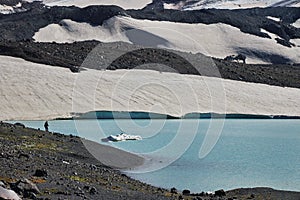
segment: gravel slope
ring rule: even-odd
[[[33,193],[40,199],[109,199],[113,200],[124,199],[168,199],[168,191],[163,189],[157,188],[151,186],[129,178],[116,170],[104,165],[91,156],[84,146],[81,139],[77,137],[61,135],[56,133],[48,133],[36,130],[24,128],[7,124],[1,122],[0,127],[0,142],[1,146],[0,155],[0,181],[3,181],[7,188],[14,188],[14,183],[25,178],[30,180],[37,185],[40,192],[28,191],[25,186],[22,190],[19,190],[19,195],[25,197],[24,199],[33,199]],[[126,159],[128,154],[114,149],[111,153]],[[98,144],[102,156],[106,156],[106,151],[112,150]],[[42,173],[36,173],[36,169],[42,171]]]

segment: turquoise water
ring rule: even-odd
[[[183,154],[180,158],[160,170],[147,173],[136,173],[140,170],[128,173],[132,177],[153,185],[168,188],[175,187],[180,190],[189,189],[193,192],[212,191],[222,188],[226,190],[241,187],[258,187],[262,186],[285,190],[300,191],[300,120],[232,119],[226,119],[219,139],[209,154],[203,158],[199,159],[199,150],[203,142],[211,123],[210,119],[202,119],[198,120],[108,120],[54,121],[49,122],[49,130],[66,134],[78,135],[108,145],[112,145],[125,150],[146,155],[149,163],[154,167],[163,165],[173,159],[174,154],[178,155]],[[144,140],[116,143],[107,143],[101,142],[102,138],[111,134],[117,134],[123,131],[130,134],[138,134],[143,136]],[[26,126],[43,129],[43,121],[22,121]],[[166,146],[171,147],[165,151]]]

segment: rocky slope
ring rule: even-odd
[[[258,1],[254,0],[154,0],[153,4],[162,5],[165,7],[163,8],[169,8],[183,10],[190,10],[205,9],[209,8],[226,9],[240,9],[244,8],[263,7],[299,7],[300,5],[300,1],[298,0],[286,0],[282,1],[274,0],[262,0]]]
[[[222,78],[249,82],[260,83],[279,86],[300,88],[300,64],[290,65],[271,65],[249,64],[245,64],[227,61],[220,59],[214,59],[210,61],[210,58],[200,54],[190,54],[182,52],[158,49],[144,49],[127,54],[126,53],[142,47],[123,43],[100,43],[97,41],[89,41],[66,44],[48,43],[38,43],[27,41],[24,42],[0,42],[0,54],[5,55],[22,58],[29,61],[44,64],[69,68],[73,71],[77,71],[89,53],[99,44],[98,49],[102,49],[102,54],[97,58],[104,63],[102,67],[96,67],[85,65],[84,67],[99,69],[105,68],[108,69],[123,69],[134,68],[149,63],[157,63],[164,64],[174,69],[175,72],[183,74],[192,74],[199,75],[199,72],[182,66],[188,66],[191,64],[184,65],[182,58],[188,58],[193,61],[195,67],[202,70],[204,76],[216,76],[211,69],[205,67],[204,63],[214,62],[218,69]],[[125,54],[111,64],[111,57],[116,54]],[[152,66],[144,69],[152,69],[157,70]],[[159,70],[165,71],[163,68]]]
[[[239,28],[243,32],[262,37],[271,38],[268,34],[261,32],[261,28],[277,35],[284,41],[280,42],[284,45],[291,47],[293,45],[288,42],[291,39],[300,37],[300,30],[297,28],[290,25],[300,18],[299,10],[300,8],[285,7],[263,8],[242,9],[238,10],[214,9],[210,9],[190,11],[167,10],[163,9],[154,9],[150,6],[140,11],[127,11],[130,16],[139,19],[147,19],[163,21],[168,21],[190,23],[202,23],[206,24],[223,23]],[[269,16],[275,17],[281,19],[280,23],[266,17]]]
[[[91,156],[82,143],[80,138],[72,136],[66,136],[55,133],[47,133],[40,131],[7,124],[1,122],[0,129],[0,135],[1,151],[0,158],[1,162],[0,171],[0,179],[6,188],[12,189],[25,199],[61,199],[59,198],[85,199],[168,199],[168,191],[135,181],[122,174],[118,171],[102,164]],[[32,184],[36,184],[37,189],[32,189]],[[0,199],[2,193],[0,191]]]
[[[25,41],[34,41],[37,34],[40,30],[54,26],[60,30],[45,31],[39,34],[42,39],[44,32],[62,36],[70,34],[74,36],[71,42],[84,40],[86,32],[80,32],[88,25],[91,32],[96,31],[89,36],[89,40],[97,39],[106,43],[106,38],[111,38],[115,37],[114,33],[118,35],[122,35],[125,39],[115,39],[114,41],[123,41],[135,44],[144,45],[135,39],[141,37],[151,37],[150,43],[152,47],[162,46],[166,48],[175,48],[182,51],[193,52],[199,52],[216,57],[223,57],[233,53],[242,53],[258,63],[288,64],[299,63],[298,55],[299,51],[300,29],[295,23],[300,17],[299,8],[291,7],[281,7],[259,8],[230,10],[222,9],[208,9],[187,11],[173,10],[167,10],[160,7],[154,2],[143,9],[135,10],[130,9],[126,10],[117,6],[90,6],[83,8],[58,6],[50,7],[35,1],[33,3],[25,2],[21,2],[20,12],[9,14],[0,14],[0,41],[2,45],[0,49],[0,54],[6,55],[6,47],[10,48],[10,43]],[[193,47],[194,42],[185,42],[178,44],[182,36],[186,34],[181,32],[185,29],[194,31],[197,35],[187,36],[195,39],[204,48]],[[144,27],[155,27],[161,30],[165,28],[181,33],[174,38],[169,36],[174,33],[160,31],[152,32],[142,28]],[[12,3],[2,0],[0,5],[15,5],[20,0],[16,0]],[[209,38],[216,41],[212,41],[210,45],[201,40],[209,40]],[[157,40],[161,42],[151,44],[151,40]],[[230,35],[231,32],[231,37],[223,37],[222,34]],[[22,51],[30,52],[35,50],[26,49]],[[196,37],[202,34],[206,37]],[[254,45],[244,45],[248,42]],[[129,31],[133,31],[133,35],[130,35]],[[185,25],[191,25],[186,28]],[[207,48],[206,52],[202,50]]]
[[[58,6],[52,7],[48,7],[38,2],[30,3],[23,2],[21,7],[27,11],[6,15],[0,14],[0,41],[12,41],[33,40],[34,34],[44,27],[50,24],[59,24],[62,20],[67,19],[80,23],[84,22],[93,26],[102,25],[103,22],[115,16],[130,16],[136,19],[143,19],[163,21],[178,22],[192,24],[200,23],[205,24],[210,24],[223,23],[237,28],[244,33],[246,33],[264,38],[271,38],[270,34],[275,34],[278,45],[283,45],[290,48],[298,48],[297,45],[290,41],[292,39],[300,39],[300,29],[292,25],[300,17],[299,10],[300,8],[288,7],[256,8],[249,9],[231,10],[210,9],[190,11],[168,10],[158,7],[155,3],[149,5],[143,9],[139,10],[125,10],[116,6],[91,6],[83,8]],[[5,5],[5,0],[0,3]],[[274,20],[274,18],[280,19],[280,21]],[[262,29],[270,33],[265,33]],[[246,53],[246,51],[241,51],[241,53]]]

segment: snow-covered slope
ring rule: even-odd
[[[43,3],[49,6],[70,6],[74,5],[78,7],[85,7],[91,5],[116,5],[121,7],[125,9],[140,9],[144,7],[148,4],[152,2],[151,0],[105,0],[41,0]],[[37,0],[25,0],[29,2],[35,1]]]
[[[181,116],[188,112],[198,112],[205,113],[210,112],[256,114],[300,116],[300,89],[280,87],[213,78],[171,73],[160,73],[156,71],[136,70],[98,71],[89,69],[77,74],[71,73],[68,69],[32,63],[18,58],[0,56],[0,65],[1,69],[0,80],[0,103],[1,109],[0,120],[24,120],[45,119],[70,116],[73,111],[87,112],[92,110],[123,111],[136,111],[157,112],[177,116]],[[79,110],[73,110],[75,104]],[[215,98],[213,102],[211,97]],[[226,112],[224,107],[226,103]]]
[[[58,43],[62,43],[67,42],[69,43],[77,41],[93,40],[97,40],[105,42],[124,41],[129,41],[123,34],[123,37],[118,29],[114,25],[110,26],[109,24],[105,24],[102,26],[92,26],[87,23],[78,23],[68,19],[65,20],[63,20],[58,24],[51,24],[46,27],[41,29],[35,34],[33,38],[37,41],[42,42],[50,42],[54,41]],[[107,22],[110,23],[110,21]]]
[[[167,22],[144,20],[139,20],[127,17],[115,17],[108,20],[101,26],[95,27],[85,23],[79,23],[68,20],[63,20],[60,24],[52,24],[39,30],[34,36],[35,41],[48,42],[54,41],[59,42],[70,42],[94,39],[105,42],[118,41],[130,42],[136,44],[146,46],[168,48],[195,53],[198,52],[215,57],[223,58],[229,55],[238,53],[241,49],[246,52],[254,53],[248,56],[247,63],[267,63],[263,56],[258,57],[255,53],[258,52],[258,54],[262,52],[267,56],[279,55],[289,59],[293,62],[300,63],[300,47],[295,47],[289,48],[278,44],[274,38],[280,38],[273,34],[268,33],[273,39],[259,37],[244,33],[237,28],[222,23],[208,25],[202,24],[190,24]]]
[[[244,8],[263,7],[285,6],[296,7],[300,7],[300,1],[298,0],[200,0],[196,1],[192,0],[184,0],[177,3],[165,3],[164,6],[165,9],[171,9],[190,10],[205,9],[209,8],[226,9],[240,9]]]
[[[283,6],[290,7],[300,7],[300,1],[298,0],[275,0],[277,1],[273,1],[273,2],[270,6],[274,7],[278,6],[283,7]]]

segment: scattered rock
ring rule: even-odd
[[[47,177],[48,175],[47,171],[42,169],[38,169],[34,172],[36,173],[32,176],[41,177]]]
[[[183,190],[182,194],[185,195],[190,195],[190,190]]]
[[[20,153],[18,157],[19,158],[24,158],[29,159],[30,157],[30,155],[25,153]]]
[[[19,194],[26,198],[29,197],[30,197],[34,194],[39,194],[40,192],[40,191],[36,185],[32,182],[29,180],[25,178],[25,179],[20,180],[17,182],[13,184],[11,184],[11,189],[12,189]]]
[[[27,194],[27,198],[34,199],[34,200],[37,199],[37,195],[35,193],[31,192],[30,192]]]
[[[91,195],[95,195],[97,192],[96,188],[94,187],[92,187],[89,192]]]
[[[66,161],[63,160],[63,162],[62,160],[63,164],[69,165],[70,163]]]
[[[226,196],[226,192],[222,189],[220,190],[215,191],[215,196],[220,196],[218,197]]]
[[[90,166],[92,170],[97,170],[97,166],[92,164],[91,166],[90,164]]]
[[[54,194],[66,195],[70,195],[71,194],[67,191],[58,191]]]
[[[71,66],[70,68],[71,72],[75,73],[79,73],[80,71],[80,67],[76,66]]]
[[[85,190],[90,190],[90,186],[87,185],[82,188]]]
[[[177,194],[178,192],[176,188],[174,187],[172,188],[171,188],[170,192],[174,194]]]

